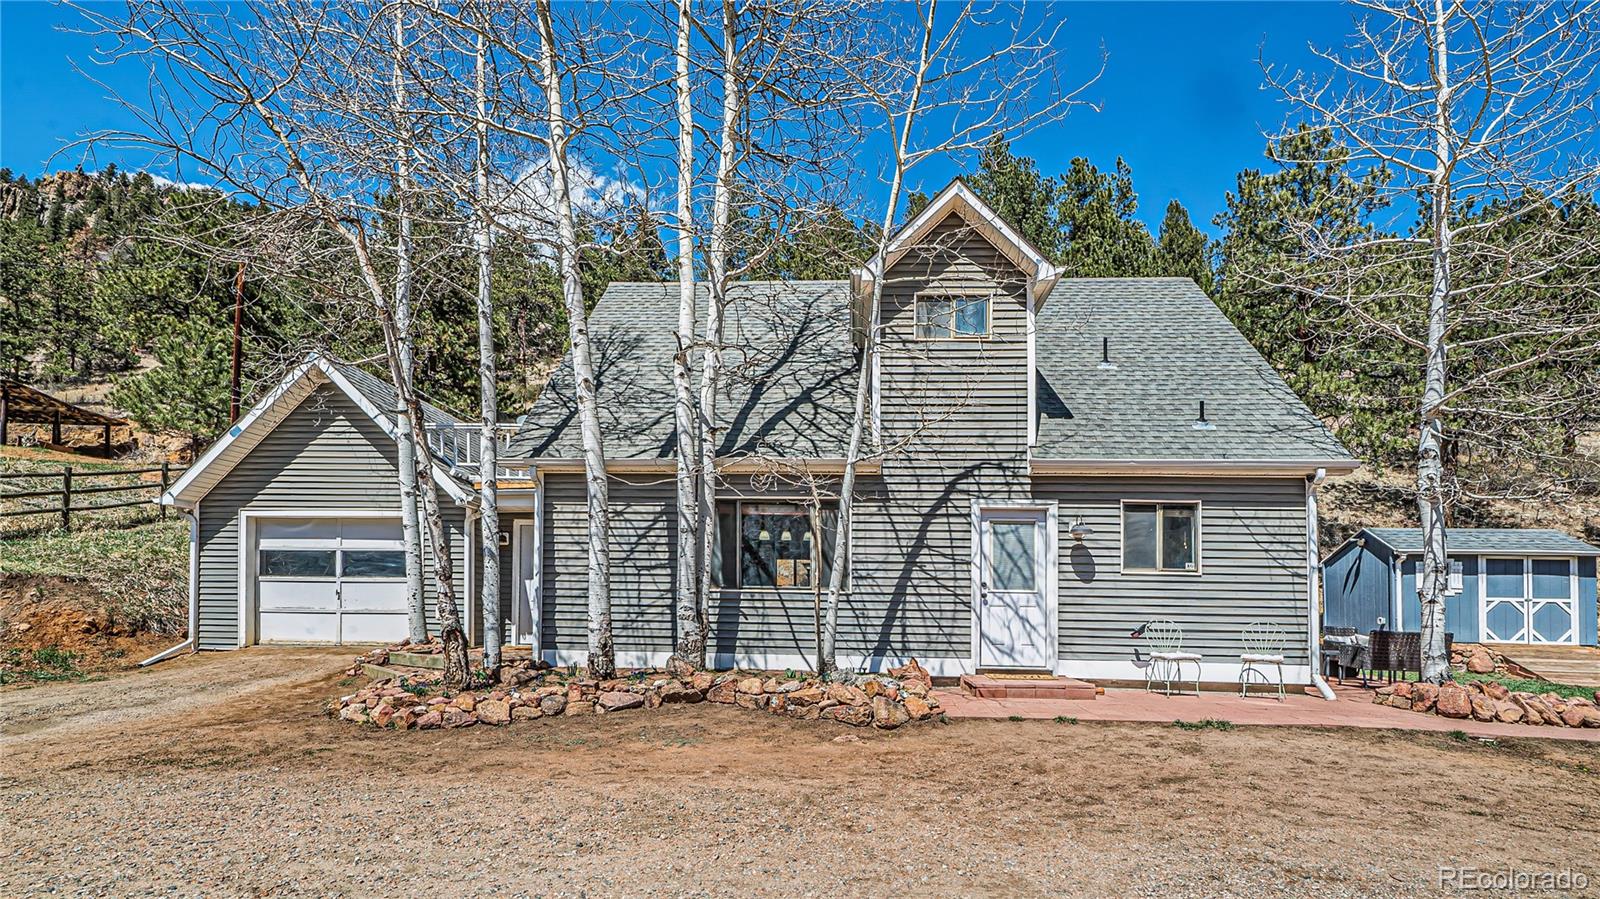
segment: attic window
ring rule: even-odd
[[[916,297],[916,335],[918,339],[929,340],[983,338],[989,336],[990,300],[989,296],[964,296],[944,294],[927,294]]]

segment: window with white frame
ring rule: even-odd
[[[814,589],[826,586],[831,573],[838,518],[837,505],[787,501],[736,501],[718,502],[718,538],[713,545],[712,574],[717,586],[730,589]]]
[[[988,337],[990,328],[990,296],[940,294],[923,294],[916,297],[916,337],[926,340],[979,338]]]
[[[1123,515],[1122,530],[1123,534],[1122,569],[1127,571],[1199,573],[1200,567],[1199,533],[1200,508],[1198,503],[1170,502],[1125,502],[1122,508]]]

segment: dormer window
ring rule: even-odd
[[[988,338],[990,327],[990,296],[935,294],[919,294],[916,299],[916,335],[918,339],[929,340]]]

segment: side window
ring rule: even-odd
[[[930,340],[984,338],[990,335],[990,298],[986,296],[966,296],[931,294],[917,296],[916,301],[916,335],[918,339]]]
[[[1195,503],[1130,503],[1123,504],[1122,567],[1125,572],[1173,572],[1198,573],[1200,569],[1199,528],[1199,506]]]

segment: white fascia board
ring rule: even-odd
[[[941,190],[916,217],[898,232],[885,251],[889,266],[896,262],[896,255],[922,238],[928,230],[954,210],[960,215],[963,206],[972,213],[973,224],[981,224],[993,229],[1000,238],[1012,246],[1017,255],[1033,267],[1035,281],[1040,288],[1052,286],[1059,277],[1058,269],[973,192],[959,177]],[[885,268],[885,258],[875,254],[853,276],[866,284],[880,276]]]
[[[1030,459],[1030,475],[1114,475],[1123,474],[1176,476],[1239,476],[1243,475],[1288,476],[1310,475],[1324,468],[1329,476],[1346,475],[1360,468],[1360,462],[1353,460],[1155,460],[1086,459],[1080,460],[1036,459]]]
[[[843,475],[846,463],[843,458],[779,458],[723,457],[716,462],[718,471],[725,474],[745,474],[770,472],[784,474]],[[609,459],[605,465],[609,475],[676,472],[676,459]],[[550,457],[531,460],[532,465],[539,474],[560,474],[585,473],[584,459],[567,457],[561,458]],[[859,460],[856,464],[857,473],[876,473],[882,468],[878,460]]]
[[[257,425],[266,425],[263,419],[279,407],[313,370],[319,370],[313,357],[296,367],[270,392],[245,415],[231,426],[224,436],[213,444],[157,501],[164,505],[191,507],[199,501],[200,496],[190,496],[197,481],[210,469],[237,443],[244,442],[246,455],[264,435],[257,433]],[[296,404],[302,397],[294,397]]]

